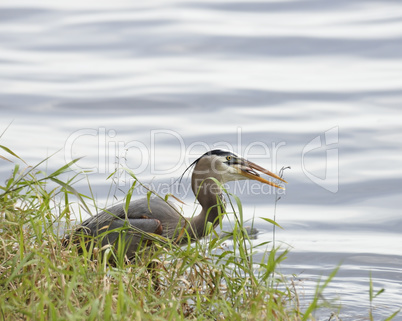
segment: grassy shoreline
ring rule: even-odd
[[[228,194],[231,206],[227,208],[236,219],[231,248],[224,245],[226,238],[214,238],[212,232],[209,240],[178,247],[172,241],[160,245],[151,257],[127,263],[123,255],[115,254],[108,250],[102,252],[94,241],[90,249],[70,244],[67,248],[63,246],[55,226],[63,220],[67,229],[71,228],[72,204],[78,200],[84,211],[86,202],[94,202],[91,197],[79,194],[73,187],[76,177],[64,181],[60,176],[64,177],[71,164],[67,164],[51,174],[38,170],[42,162],[33,167],[16,165],[10,177],[4,184],[0,182],[0,293],[0,319],[9,320],[188,320],[314,320],[314,312],[321,306],[320,296],[335,274],[335,270],[324,283],[318,285],[315,297],[303,311],[300,306],[297,291],[292,281],[277,272],[279,263],[285,259],[287,252],[274,247],[261,262],[254,262],[253,252],[266,244],[253,245],[243,228],[241,202],[236,196]],[[0,161],[8,161],[12,157],[24,163],[17,155],[4,146],[0,146],[7,156],[2,156]],[[117,266],[111,266],[107,260],[112,254],[117,256]],[[152,260],[156,272],[150,273],[147,265]]]

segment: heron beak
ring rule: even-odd
[[[286,181],[277,175],[258,165],[249,161],[244,160],[243,164],[242,164],[236,168],[238,168],[238,173],[246,178],[256,180],[262,183],[264,183],[277,188],[284,189],[286,189],[285,188],[265,179],[261,177],[260,176],[256,171],[258,171],[285,183],[287,183]]]

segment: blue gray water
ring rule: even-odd
[[[57,151],[43,169],[50,171],[77,157],[85,156],[74,170],[90,170],[88,177],[100,207],[122,199],[130,183],[128,174],[112,180],[105,180],[116,167],[130,167],[144,183],[150,184],[161,193],[173,192],[186,201],[185,211],[191,214],[194,208],[191,195],[186,188],[188,177],[184,178],[181,190],[171,184],[198,155],[211,148],[230,149],[275,172],[283,166],[292,166],[284,174],[289,183],[277,205],[276,220],[285,229],[276,231],[277,244],[292,250],[281,267],[282,274],[297,275],[304,302],[308,302],[317,282],[342,263],[339,273],[323,296],[341,306],[339,316],[344,320],[366,320],[369,307],[369,276],[371,271],[375,290],[386,289],[373,303],[375,319],[380,321],[402,306],[402,108],[402,3],[398,1],[172,1],[134,2],[125,0],[88,3],[81,1],[51,1],[3,0],[0,5],[0,131],[10,126],[0,139],[0,144],[8,146],[32,165]],[[273,218],[275,196],[267,189],[243,182],[230,187],[241,198],[247,218],[255,218],[255,225],[262,231],[255,242],[272,240],[272,228],[258,217]],[[3,182],[9,174],[12,167],[3,160],[0,164],[0,177]],[[88,192],[87,179],[75,185],[83,193]],[[319,318],[326,320],[334,309],[326,311]]]

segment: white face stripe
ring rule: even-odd
[[[227,163],[227,156],[213,156],[212,166],[212,170],[221,175],[222,181],[224,183],[231,181],[239,180],[243,180],[248,179],[242,175],[239,174],[239,168],[238,170],[239,165],[231,165]],[[227,155],[230,156],[232,155]]]

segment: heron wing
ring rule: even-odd
[[[122,220],[114,219],[111,223],[107,228],[108,231],[121,228],[127,228],[129,232],[141,234],[139,230],[143,231],[147,233],[151,233],[155,234],[162,235],[163,229],[161,222],[159,220],[150,218],[146,216],[142,216],[141,218],[134,219]]]
[[[104,232],[105,229],[110,230],[116,228],[121,228],[127,220],[129,224],[146,232],[160,234],[154,231],[160,230],[162,235],[163,230],[167,231],[175,228],[180,220],[180,216],[173,205],[158,198],[153,198],[149,199],[143,198],[130,203],[127,209],[127,214],[123,204],[119,204],[109,208],[89,218],[82,223],[77,231],[84,231],[88,234],[95,236]]]
[[[156,219],[152,219],[145,216],[137,219],[120,220],[118,219],[113,220],[109,226],[105,230],[105,235],[102,240],[102,247],[108,244],[115,245],[119,239],[124,240],[125,252],[129,258],[134,256],[137,250],[140,245],[147,246],[152,242],[150,237],[146,234],[151,233],[161,235],[163,230],[161,222]],[[141,231],[146,232],[141,234]]]

